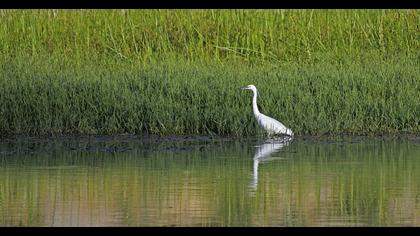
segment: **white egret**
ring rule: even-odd
[[[291,129],[288,128],[280,122],[259,112],[257,105],[257,88],[253,85],[249,85],[240,89],[247,90],[252,90],[253,92],[253,98],[252,102],[253,110],[254,115],[258,123],[262,128],[266,130],[269,136],[271,136],[277,134],[292,136],[294,135],[294,134]]]

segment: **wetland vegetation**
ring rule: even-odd
[[[249,136],[260,132],[252,115],[250,95],[237,89],[252,82],[260,91],[259,103],[262,112],[280,120],[299,135],[346,134],[386,134],[418,133],[420,129],[420,71],[419,23],[420,15],[418,10],[0,10],[0,134],[7,134],[162,134],[187,134]]]

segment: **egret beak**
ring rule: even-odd
[[[248,89],[248,86],[246,86],[244,87],[239,88],[242,90]]]

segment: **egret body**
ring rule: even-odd
[[[266,130],[269,136],[276,135],[281,134],[279,135],[284,135],[293,136],[294,134],[291,129],[288,128],[280,122],[259,112],[257,105],[257,90],[255,86],[253,85],[249,85],[240,89],[246,90],[250,90],[253,91],[253,98],[252,102],[253,112],[256,119],[258,123],[262,128]]]

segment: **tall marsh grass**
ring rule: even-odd
[[[113,59],[119,62],[144,63],[166,59],[182,58],[192,60],[221,61],[228,64],[233,61],[275,63],[290,62],[297,63],[310,62],[314,63],[327,56],[334,60],[351,56],[355,58],[362,57],[366,51],[376,51],[384,57],[400,54],[417,54],[419,47],[419,10],[413,10],[13,10],[1,10],[0,15],[1,54],[14,55],[37,56],[41,53],[63,57],[75,64],[94,59],[108,62]]]
[[[259,132],[251,112],[251,95],[237,88],[251,83],[256,85],[260,92],[259,103],[263,112],[280,120],[299,134],[330,134],[349,133],[358,134],[420,132],[420,69],[419,25],[420,15],[418,10],[0,10],[0,134],[88,133],[93,134],[136,133],[177,134],[254,135]]]

